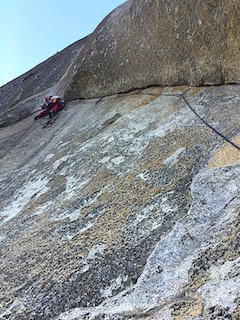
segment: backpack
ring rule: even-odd
[[[53,96],[51,99],[51,103],[54,104],[55,104],[61,100],[62,99],[58,96]]]

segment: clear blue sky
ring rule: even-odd
[[[0,0],[0,11],[1,15],[0,24],[0,86],[1,86],[24,73],[51,56],[76,41],[92,33],[105,16],[118,6],[127,0]]]

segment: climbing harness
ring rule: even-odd
[[[183,94],[177,93],[178,94],[171,93],[167,94],[162,93],[158,94],[148,93],[142,93],[139,89],[136,93],[136,94],[141,95],[146,95],[155,96],[156,98],[162,96],[174,96],[179,98],[183,100],[184,102],[197,117],[208,127],[215,133],[218,135],[227,142],[229,143],[239,151],[240,151],[240,147],[230,140],[228,138],[213,127],[199,115],[196,111],[190,104],[184,96]],[[41,125],[42,123],[42,128],[45,128],[51,126],[56,120],[59,115],[60,112],[56,113],[52,118],[44,119],[42,120]],[[23,133],[7,151],[1,156],[0,155],[0,160],[14,147],[15,147],[18,142],[26,133],[33,125],[36,122],[33,122]],[[97,102],[100,102],[102,98],[99,98],[101,99]]]

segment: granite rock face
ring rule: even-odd
[[[239,253],[240,171],[240,127],[239,116],[240,86],[231,82],[239,82],[239,2],[222,0],[187,1],[129,0],[108,15],[90,36],[77,42],[17,79],[0,88],[0,257],[0,319],[23,320],[97,320],[156,319],[171,320],[240,319],[240,257]],[[68,105],[56,118],[52,126],[42,129],[48,119],[34,121],[33,117],[45,94],[64,94]],[[235,143],[235,147],[225,140],[223,136]],[[210,87],[192,87],[209,84],[214,85]],[[218,136],[211,127],[222,134]]]
[[[43,319],[67,320],[80,319],[162,319],[166,320],[195,319],[240,319],[240,258],[239,254],[240,168],[240,152],[209,129],[192,111],[180,95],[181,94],[203,119],[235,143],[240,144],[239,102],[240,92],[238,85],[197,88],[181,87],[154,87],[98,99],[69,101],[67,108],[60,114],[53,125],[43,130],[40,122],[33,123],[32,116],[0,130],[1,145],[12,144],[12,148],[1,154],[0,179],[0,253],[1,257],[0,274],[0,318],[16,320]],[[21,140],[15,140],[21,134]]]
[[[163,0],[128,0],[109,15],[94,32],[83,55],[79,56],[77,63],[77,72],[66,92],[66,99],[85,97],[98,97],[152,85],[191,85],[195,86],[231,83],[240,83],[240,57],[239,53],[240,33],[239,25],[240,21],[240,4],[238,0],[229,1],[201,0],[185,1],[173,0],[169,1]]]
[[[8,126],[8,125],[25,118],[29,115],[40,109],[41,104],[43,104],[43,97],[47,95],[52,95],[56,94],[63,95],[66,82],[72,77],[68,76],[66,80],[66,74],[73,68],[74,62],[79,53],[83,48],[87,40],[87,37],[80,40],[69,46],[27,72],[19,77],[8,83],[0,88],[0,126]]]
[[[19,120],[36,111],[42,102],[42,96],[49,94],[56,94],[64,96],[67,101],[80,98],[95,98],[155,85],[165,86],[190,85],[194,86],[239,83],[240,79],[240,57],[239,53],[240,33],[239,28],[240,18],[240,3],[236,0],[229,1],[201,0],[184,1],[174,0],[169,1],[161,0],[128,0],[107,16],[91,35],[73,44],[18,78],[0,88],[0,126],[6,126]]]

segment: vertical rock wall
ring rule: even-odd
[[[0,128],[0,258],[0,318],[15,320],[45,319],[66,320],[126,320],[153,319],[176,320],[229,319],[238,320],[240,315],[239,247],[240,221],[240,154],[238,150],[211,131],[192,111],[178,94],[181,93],[201,117],[240,146],[239,119],[240,85],[201,88],[170,88],[154,87],[99,99],[72,101],[58,117],[53,125],[43,130],[41,121],[35,121],[28,131],[32,119],[26,119],[6,128]]]
[[[102,22],[93,35],[90,45],[84,56],[81,56],[76,65],[77,71],[73,81],[69,86],[66,92],[67,99],[82,97],[97,97],[155,84],[162,85],[180,85],[184,84],[196,86],[240,82],[240,57],[239,53],[240,33],[239,29],[240,3],[236,0],[231,1],[225,0],[201,0],[185,1],[173,0],[169,1],[163,0],[129,0],[114,11]]]

